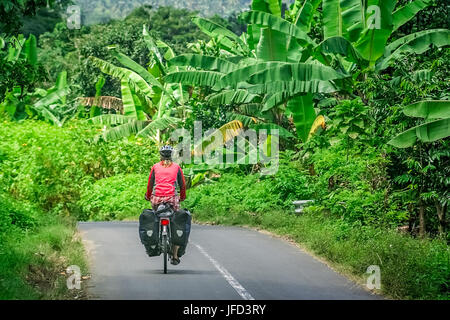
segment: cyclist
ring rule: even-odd
[[[154,165],[151,170],[148,182],[147,191],[145,195],[145,199],[151,202],[153,210],[156,211],[158,205],[165,202],[171,204],[175,212],[180,209],[180,201],[184,201],[186,198],[186,187],[184,175],[180,166],[172,161],[173,148],[168,145],[164,145],[160,150],[161,161]],[[178,252],[179,246],[174,246],[171,264],[176,265],[180,263]],[[180,190],[180,194],[177,193],[177,186]]]

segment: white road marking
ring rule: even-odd
[[[192,244],[196,246],[201,253],[207,258],[222,275],[226,280],[236,291],[244,300],[255,300],[237,280],[222,266],[205,251],[200,245],[193,243]]]

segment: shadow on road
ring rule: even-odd
[[[168,269],[168,275],[173,274],[181,274],[202,275],[206,275],[217,274],[217,271],[211,270],[198,270],[172,269]],[[163,274],[163,270],[146,270],[142,273],[147,274]]]

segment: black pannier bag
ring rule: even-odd
[[[172,220],[171,228],[172,238],[172,244],[180,246],[178,253],[178,256],[181,257],[185,253],[186,247],[188,243],[191,227],[191,213],[187,209],[183,209],[176,211],[174,216]]]
[[[158,244],[159,240],[159,220],[156,216],[154,211],[149,209],[145,209],[142,213],[139,218],[139,235],[141,242],[145,247],[148,255],[151,256],[156,256],[160,255],[160,252]]]

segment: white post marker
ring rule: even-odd
[[[237,280],[222,266],[205,251],[200,245],[193,243],[198,249],[214,266],[222,275],[226,280],[236,291],[244,300],[255,300]]]

